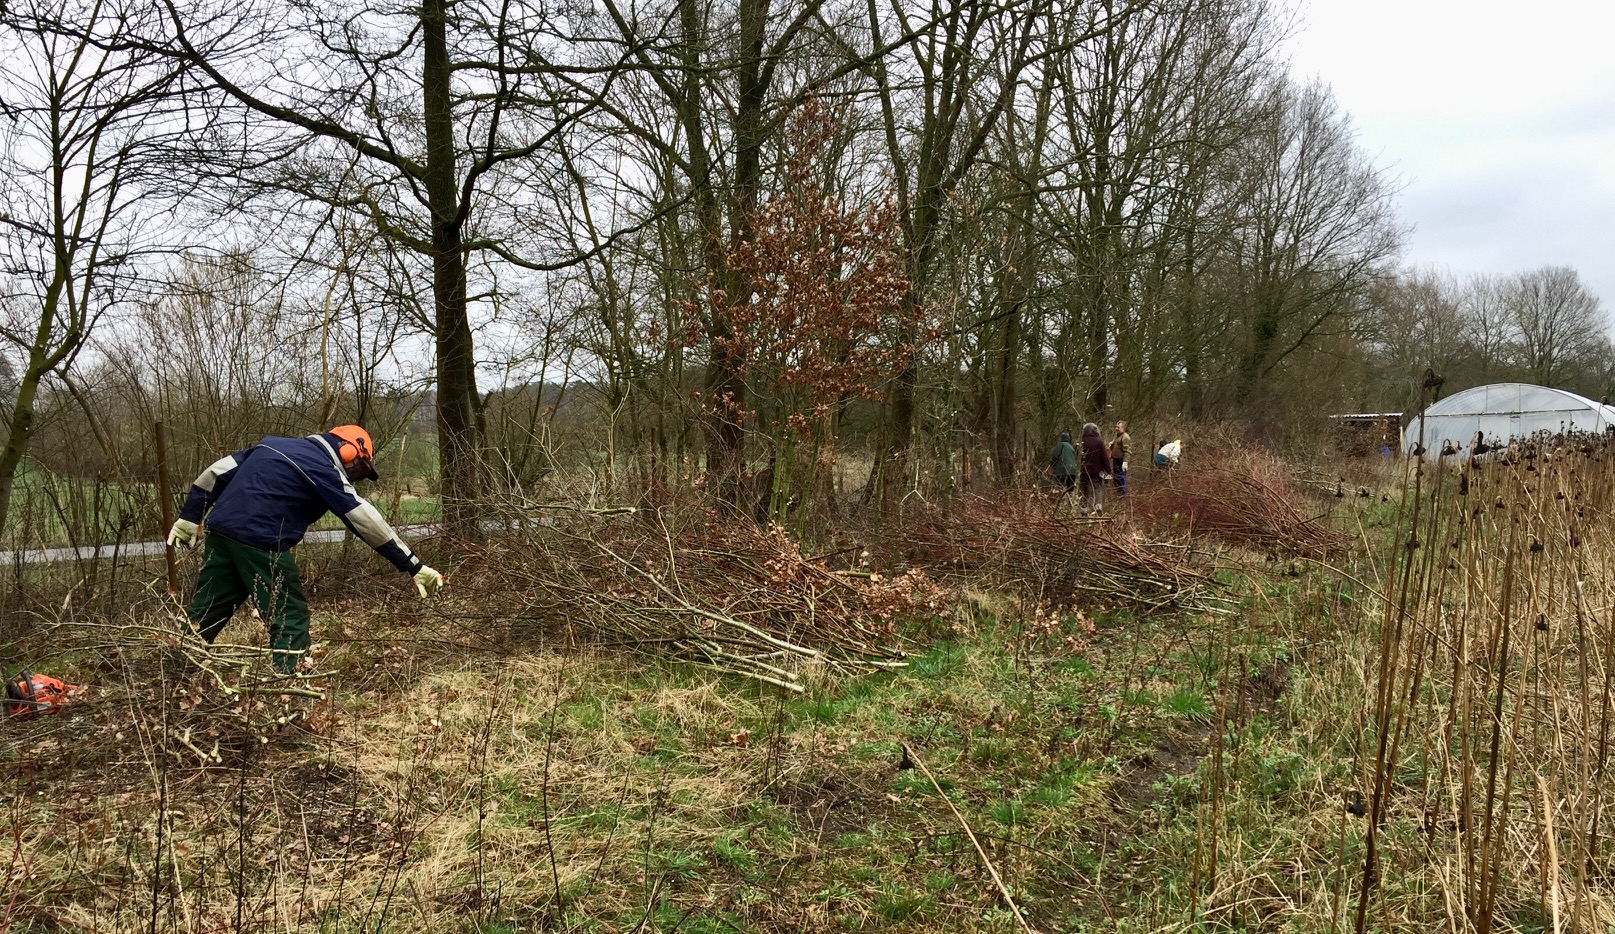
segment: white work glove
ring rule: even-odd
[[[440,572],[428,566],[423,566],[413,575],[413,579],[422,599],[438,595],[445,583],[445,579]]]
[[[171,528],[167,540],[168,546],[181,546],[189,548],[194,545],[198,529],[198,524],[184,519],[177,519]]]

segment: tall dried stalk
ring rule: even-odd
[[[1613,920],[1615,866],[1600,849],[1615,652],[1615,438],[1560,437],[1521,440],[1500,454],[1454,465],[1444,458],[1410,469],[1396,531],[1399,551],[1386,565],[1379,652],[1368,722],[1377,742],[1365,767],[1370,805],[1355,929],[1368,929],[1368,905],[1387,860],[1408,872],[1426,871],[1453,929],[1483,933],[1517,925],[1524,912],[1540,911],[1544,930],[1600,930]],[[1386,834],[1386,826],[1418,815],[1421,835]]]

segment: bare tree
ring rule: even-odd
[[[1281,80],[1273,85],[1261,103],[1263,122],[1242,150],[1247,172],[1246,213],[1233,261],[1250,312],[1244,323],[1243,352],[1237,366],[1237,399],[1248,404],[1254,402],[1274,373],[1293,354],[1348,323],[1370,285],[1389,275],[1403,235],[1392,210],[1393,186],[1355,144],[1350,127],[1328,89],[1319,83],[1301,89]]]
[[[1226,251],[1239,206],[1216,189],[1227,170],[1229,153],[1253,132],[1251,100],[1269,73],[1274,34],[1265,5],[1234,0],[1154,0],[1124,6],[1107,4],[1089,8],[1090,18],[1108,10],[1114,25],[1063,55],[1060,104],[1065,158],[1058,163],[1057,214],[1049,223],[1066,268],[1055,364],[1066,399],[1080,401],[1086,415],[1104,412],[1118,389],[1134,404],[1156,395],[1169,374],[1184,371],[1192,383],[1199,375],[1203,335],[1222,333],[1195,282],[1208,257]]]
[[[1400,408],[1418,399],[1411,377],[1428,367],[1444,376],[1448,393],[1476,383],[1481,361],[1460,302],[1463,288],[1451,276],[1432,270],[1411,270],[1372,289],[1353,334],[1363,356],[1365,374],[1353,384],[1350,404],[1362,410]]]
[[[1477,384],[1489,382],[1502,375],[1510,364],[1507,359],[1509,347],[1514,340],[1513,323],[1503,300],[1505,291],[1503,279],[1493,275],[1477,275],[1469,279],[1458,298],[1459,307],[1478,360],[1479,371],[1475,378]]]
[[[173,104],[182,72],[176,64],[132,47],[127,40],[147,12],[143,5],[122,6],[101,0],[18,0],[0,8],[0,24],[4,25],[0,62],[6,93],[0,105],[0,228],[2,232],[4,336],[21,360],[9,406],[6,443],[0,450],[0,526],[9,512],[16,473],[36,433],[36,401],[45,379],[68,374],[99,320],[113,307],[135,296],[143,259],[161,247],[160,237],[147,226],[169,206],[158,190],[176,132],[185,129],[185,113]]]
[[[226,150],[225,174],[338,211],[359,213],[383,234],[430,262],[433,300],[430,328],[435,342],[437,413],[446,520],[462,525],[471,519],[481,480],[477,381],[471,305],[489,297],[492,275],[485,267],[473,280],[474,260],[492,255],[505,264],[542,271],[576,262],[575,256],[552,257],[522,237],[533,202],[518,193],[523,179],[546,165],[544,157],[580,114],[596,106],[613,70],[570,66],[557,58],[568,50],[566,26],[549,7],[528,3],[425,0],[416,7],[364,2],[325,4],[162,0],[168,29],[147,39],[150,46],[204,73],[216,97],[257,120]]]
[[[305,318],[288,307],[283,281],[262,269],[248,253],[232,252],[217,256],[184,256],[152,296],[108,328],[97,339],[101,383],[108,384],[137,418],[135,437],[142,440],[142,426],[160,418],[168,423],[175,452],[184,459],[201,461],[267,434],[303,434],[324,403],[318,329],[307,328]]]
[[[882,454],[883,466],[871,476],[871,492],[902,474],[918,426],[920,378],[925,349],[921,327],[938,272],[937,261],[948,234],[947,206],[950,199],[980,162],[994,131],[1015,102],[1023,70],[1048,48],[1039,44],[1042,3],[1032,0],[986,3],[933,0],[921,11],[894,7],[895,25],[870,2],[868,35],[875,49],[884,48],[885,36],[899,35],[902,55],[872,57],[872,73],[876,80],[903,241],[908,288],[896,338],[904,352],[892,378],[888,435]],[[930,28],[916,29],[910,18],[922,15]]]
[[[1575,269],[1567,266],[1546,266],[1513,276],[1504,283],[1501,305],[1507,310],[1514,332],[1513,351],[1519,368],[1528,381],[1547,386],[1557,386],[1569,377],[1572,363],[1588,356],[1588,351],[1609,337],[1609,323],[1599,299],[1586,288]]]

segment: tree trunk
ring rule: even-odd
[[[441,463],[443,515],[446,524],[463,534],[474,532],[481,484],[474,345],[467,310],[465,257],[463,247],[450,90],[451,71],[446,42],[447,0],[424,0],[421,13],[423,44],[423,116],[426,139],[426,187],[430,210],[438,384],[437,419]]]
[[[0,449],[0,534],[5,529],[14,488],[16,472],[32,441],[36,428],[35,404],[40,383],[65,355],[78,347],[84,336],[78,313],[71,314],[72,322],[61,334],[55,348],[51,347],[54,328],[70,274],[70,262],[63,257],[70,251],[60,246],[69,240],[59,230],[56,236],[58,263],[45,293],[27,362],[19,382],[8,425],[9,429],[4,447]]]
[[[764,75],[764,41],[770,0],[742,0],[738,9],[741,57],[737,72],[737,103],[734,121],[734,179],[728,207],[730,239],[728,249],[731,253],[752,238],[752,218],[757,206],[761,183],[761,153],[766,129],[763,111],[767,87]],[[724,502],[735,504],[740,493],[745,434],[740,421],[746,410],[746,387],[741,373],[746,361],[726,340],[733,335],[721,308],[714,308],[713,342],[708,385],[715,408],[708,467],[718,478],[717,489]],[[750,301],[750,285],[722,263],[714,268],[715,280],[722,285],[725,305],[738,306]]]
[[[3,448],[0,448],[0,532],[5,529],[9,514],[17,469],[31,442],[35,429],[35,417],[34,404],[42,374],[31,364],[26,370],[19,384],[16,398],[9,421],[10,428]]]
[[[1193,249],[1193,229],[1188,232],[1188,258],[1184,280],[1184,296],[1179,304],[1181,317],[1180,332],[1182,343],[1183,378],[1187,409],[1192,419],[1203,420],[1207,412],[1201,346],[1200,296],[1197,291],[1196,260]]]
[[[993,422],[993,443],[996,473],[1000,482],[1007,485],[1013,480],[1017,460],[1013,450],[1016,419],[1018,363],[1021,351],[1021,321],[1034,254],[1030,247],[1029,214],[1031,207],[1031,192],[1021,192],[1008,220],[1008,234],[1006,238],[1006,265],[1000,283],[1000,314],[1004,315],[992,370],[997,405]]]
[[[1110,264],[1102,257],[1093,280],[1087,352],[1090,383],[1088,397],[1089,411],[1086,417],[1097,421],[1103,417],[1109,401],[1108,362],[1109,353],[1108,342],[1110,310],[1107,279]]]
[[[882,459],[871,479],[880,478],[883,486],[904,474],[904,467],[915,432],[917,378],[920,356],[918,322],[922,319],[919,313],[932,252],[932,229],[940,213],[940,201],[945,195],[939,184],[923,184],[919,188],[912,224],[906,243],[908,284],[903,301],[903,318],[899,331],[899,343],[904,352],[893,380],[890,432]],[[891,499],[883,488],[881,495],[883,506]]]

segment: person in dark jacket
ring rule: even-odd
[[[1102,493],[1104,484],[1111,472],[1112,465],[1107,446],[1100,434],[1100,430],[1095,423],[1087,423],[1082,427],[1081,480],[1081,493],[1090,513],[1102,513]]]
[[[1077,453],[1071,442],[1070,431],[1062,431],[1051,455],[1051,472],[1055,479],[1063,488],[1064,492],[1069,492],[1074,488],[1077,474]]]
[[[310,643],[308,606],[301,589],[298,569],[289,551],[302,540],[308,527],[328,512],[334,512],[351,531],[414,581],[422,598],[437,594],[445,582],[441,573],[425,565],[397,535],[378,510],[355,491],[354,481],[377,478],[371,437],[361,426],[347,425],[304,438],[266,437],[253,446],[218,460],[196,478],[167,540],[170,545],[192,546],[206,516],[203,562],[188,615],[202,639],[211,645],[238,607],[252,596],[269,631],[272,663],[281,673],[293,674]]]

